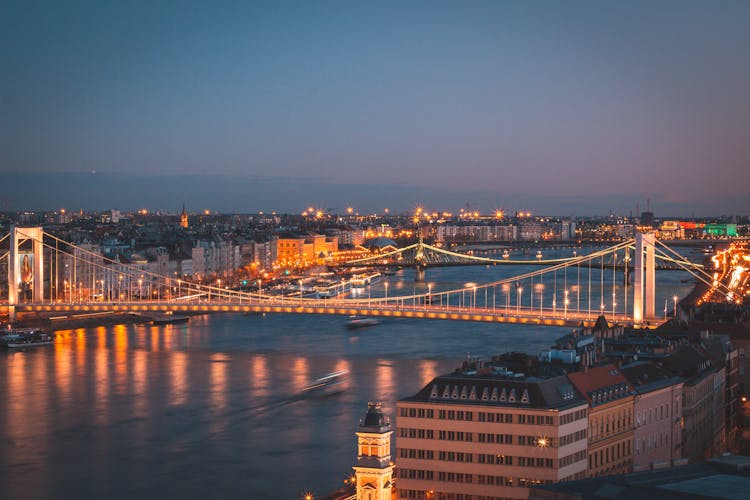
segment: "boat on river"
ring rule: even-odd
[[[343,385],[346,375],[349,373],[347,369],[330,373],[312,381],[303,389],[302,394],[304,396],[326,396],[336,394],[344,390],[344,385]]]
[[[14,329],[8,330],[0,334],[0,346],[8,348],[17,348],[50,345],[54,343],[52,335],[39,329],[30,328],[28,329]]]
[[[376,319],[367,317],[357,317],[355,316],[350,318],[346,324],[346,328],[351,330],[356,329],[373,326],[380,324],[380,321]]]

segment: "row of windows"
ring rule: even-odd
[[[430,409],[420,408],[400,408],[400,416],[405,417],[431,418],[434,418],[434,410]]]
[[[587,418],[587,409],[583,409],[568,414],[560,415],[560,425],[564,425],[582,419]]]
[[[533,415],[520,414],[518,417],[518,424],[543,425],[553,425],[553,417],[546,415]]]
[[[448,431],[440,430],[437,436],[438,440],[474,442],[496,444],[515,444],[523,446],[534,446],[551,447],[562,446],[585,439],[587,434],[585,430],[580,431],[564,436],[558,440],[551,438],[541,438],[538,436],[515,435],[507,434],[477,433],[458,431]],[[425,439],[434,439],[434,430],[428,429],[399,428],[398,435],[402,437]]]
[[[638,454],[645,453],[648,449],[667,447],[669,444],[669,434],[664,432],[659,432],[655,434],[650,434],[646,437],[635,440],[635,453]]]
[[[517,444],[524,446],[540,446],[545,447],[549,445],[549,438],[541,438],[537,436],[530,436],[519,435],[517,438]]]
[[[501,454],[477,454],[478,463],[482,464],[501,465],[513,465],[514,457]]]
[[[446,451],[438,451],[400,448],[398,452],[400,458],[406,458],[431,460],[436,458],[441,461],[454,462],[474,463],[475,458],[477,463],[481,464],[518,466],[523,467],[554,468],[557,463],[560,468],[582,460],[586,459],[586,451],[584,450],[575,453],[562,458],[559,461],[551,458],[528,457],[520,456],[515,457],[502,454],[476,454],[460,452]]]
[[[425,439],[434,439],[434,431],[430,429],[399,428],[399,437],[403,437]]]
[[[670,404],[664,404],[652,409],[638,411],[636,421],[637,425],[647,425],[653,422],[659,421],[670,418]],[[675,405],[674,415],[679,415],[679,399]]]
[[[513,436],[510,434],[501,434],[481,433],[477,433],[477,438],[478,442],[483,443],[511,444]]]
[[[589,455],[589,468],[592,469],[604,466],[621,459],[622,458],[631,458],[631,446],[630,441],[623,441],[596,451]]]
[[[456,420],[460,420],[473,421],[473,412],[469,411],[455,410],[438,410],[438,419]]]
[[[434,459],[434,451],[432,450],[415,449],[403,448],[399,448],[399,457],[402,458],[423,459],[430,460]]]
[[[477,484],[528,488],[533,485],[548,484],[552,484],[554,481],[547,480],[524,478],[517,478],[502,476],[497,476],[476,474],[449,472],[438,472],[438,480],[442,481],[458,483],[470,483]]]
[[[442,431],[442,430],[438,432],[438,440],[459,441],[465,441],[469,442],[473,441],[473,433],[469,432],[457,431]]]
[[[478,412],[478,421],[481,422],[507,423],[513,423],[513,415],[506,413],[482,412]]]
[[[569,434],[563,436],[559,438],[559,446],[564,446],[587,438],[587,430],[586,429]]]
[[[438,459],[442,461],[468,462],[470,463],[473,462],[473,454],[469,453],[448,451],[438,451]]]
[[[520,457],[518,458],[518,466],[522,467],[541,468],[546,468],[550,469],[554,467],[553,466],[554,460],[549,458]]]
[[[586,450],[581,450],[581,451],[562,457],[559,461],[559,467],[562,468],[568,466],[586,459]]]
[[[553,416],[549,415],[523,414],[517,414],[515,419],[517,424],[538,425],[554,425],[555,420]],[[514,415],[509,413],[485,412],[476,412],[477,421],[481,422],[500,423],[514,423]],[[437,419],[447,420],[474,421],[474,412],[470,411],[456,410],[437,410]],[[401,417],[424,418],[435,419],[435,411],[432,409],[418,408],[410,408],[403,407],[398,411]],[[561,416],[561,424],[567,423],[584,418],[586,418],[586,410],[582,410],[571,414]]]
[[[398,477],[406,479],[432,480],[434,476],[433,471],[429,470],[416,469],[398,468]]]
[[[456,493],[450,493],[436,492],[432,491],[429,498],[436,500],[514,500],[507,497],[498,497],[482,495],[476,495]],[[423,490],[417,490],[399,489],[399,498],[407,499],[411,500],[416,499],[422,500],[428,498]]]
[[[607,413],[600,416],[592,416],[591,429],[591,434],[593,439],[599,437],[603,438],[615,433],[621,432],[624,430],[631,429],[633,425],[632,416],[632,412],[629,408],[615,413]]]

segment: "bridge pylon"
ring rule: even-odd
[[[27,289],[31,289],[31,301],[40,303],[44,301],[43,252],[43,229],[39,227],[14,227],[10,231],[10,247],[8,257],[8,307],[10,319],[15,320],[15,305],[20,302],[20,294],[25,293]],[[20,250],[20,246],[29,239],[33,242],[31,252]]]
[[[638,232],[635,237],[636,242],[633,287],[633,320],[636,325],[642,324],[644,320],[652,320],[656,319],[655,314],[655,236],[653,232],[643,233]]]

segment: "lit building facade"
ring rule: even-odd
[[[632,472],[632,445],[634,430],[633,413],[634,391],[620,371],[612,363],[569,374],[568,378],[589,403],[588,456],[588,478],[603,475]]]
[[[621,366],[620,370],[635,390],[634,407],[633,468],[635,472],[672,466],[682,458],[682,398],[683,382],[681,378],[671,375],[653,364],[643,361],[637,361]]]
[[[479,371],[469,371],[437,377],[415,395],[397,402],[397,493],[399,499],[459,499],[470,500],[508,498],[527,498],[529,486],[585,477],[586,463],[588,405],[565,376],[542,379],[529,377],[486,366]]]

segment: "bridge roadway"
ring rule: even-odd
[[[406,303],[369,304],[365,301],[336,301],[312,300],[303,303],[299,301],[271,299],[266,301],[240,302],[192,302],[160,301],[119,303],[115,304],[98,302],[86,303],[36,303],[16,304],[15,312],[38,313],[74,313],[78,314],[104,312],[163,313],[167,312],[196,314],[205,313],[255,313],[308,314],[444,320],[518,324],[563,327],[593,326],[599,313],[595,311],[565,311],[560,308],[527,309],[510,307],[478,308],[438,305],[414,305]],[[605,309],[602,313],[611,322],[633,326],[633,318],[619,314],[612,316]],[[661,319],[647,321],[647,326],[653,328],[662,323]]]

